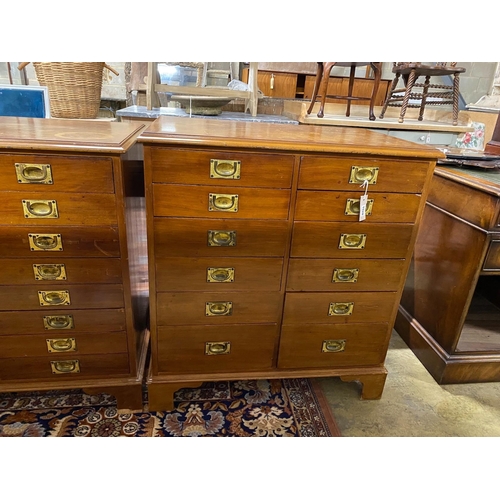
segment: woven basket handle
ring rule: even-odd
[[[104,66],[107,69],[113,73],[117,76],[119,76],[119,74],[116,70],[105,63]],[[17,69],[20,70],[24,69],[28,64],[31,64],[28,62],[23,62],[19,64]]]
[[[113,73],[117,76],[119,76],[118,70],[117,72],[116,70],[105,63],[104,66],[107,69]]]

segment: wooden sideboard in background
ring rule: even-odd
[[[302,99],[311,100],[315,81],[315,72],[309,73],[289,72],[262,70],[258,69],[257,80],[258,87],[266,97],[292,99]],[[331,76],[327,91],[329,95],[347,95],[349,78],[348,76]],[[374,80],[368,77],[356,77],[353,91],[353,95],[361,97],[370,97],[372,93]],[[391,80],[381,79],[378,90],[375,105],[382,106],[385,100],[389,88],[391,84]],[[248,71],[245,67],[242,71],[242,81],[248,83]],[[346,101],[336,99],[327,98],[326,103],[341,103]]]

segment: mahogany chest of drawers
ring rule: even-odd
[[[467,169],[438,166],[435,170],[408,274],[395,324],[395,328],[436,381],[441,384],[500,381],[500,181],[497,169]]]
[[[435,162],[442,154],[437,150],[360,129],[226,121],[212,119],[160,117],[138,138],[144,147],[151,320],[152,360],[148,383],[150,410],[172,409],[173,394],[178,388],[199,386],[203,381],[237,379],[335,376],[362,382],[362,398],[380,398],[387,373],[384,362],[406,273]],[[366,219],[360,221],[360,197],[367,192]]]
[[[134,210],[134,198],[126,196],[127,174],[122,157],[134,143],[144,125],[108,122],[2,117],[0,121],[0,187],[3,213],[0,219],[0,392],[80,388],[90,393],[107,392],[116,396],[119,408],[142,409],[142,382],[148,338],[143,327],[146,303],[136,297],[139,287],[134,285],[129,266],[140,259],[134,238],[135,222],[141,210]]]

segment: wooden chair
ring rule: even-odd
[[[397,62],[392,69],[395,76],[380,115],[382,120],[388,106],[401,106],[399,123],[403,123],[407,108],[420,108],[418,120],[422,121],[426,105],[453,105],[453,125],[458,125],[459,79],[460,73],[466,72],[465,68],[457,67],[455,63],[435,63],[435,65],[427,65],[416,62]],[[447,85],[443,83],[430,83],[431,77],[444,77],[451,76],[453,81],[452,85]],[[397,89],[397,85],[401,76],[405,87]],[[418,82],[419,77],[426,77],[424,82]]]
[[[381,74],[381,63],[377,62],[318,62],[315,84],[311,101],[307,114],[311,113],[318,96],[318,92],[320,92],[320,108],[317,115],[321,119],[324,115],[324,108],[327,97],[335,99],[346,100],[347,104],[346,116],[350,117],[351,101],[369,101],[369,120],[376,120],[373,110],[375,100],[380,82]],[[352,96],[353,92],[355,73],[355,69],[359,66],[370,66],[374,72],[374,85],[371,97],[366,97]],[[347,95],[327,95],[330,72],[334,66],[345,67],[349,67],[350,71]]]

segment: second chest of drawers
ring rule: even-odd
[[[80,388],[90,391],[107,391],[116,396],[120,407],[142,409],[142,379],[147,342],[142,330],[137,330],[129,265],[134,259],[131,230],[126,230],[126,217],[134,218],[126,202],[126,174],[122,156],[133,144],[142,127],[128,124],[87,122],[68,120],[35,120],[5,117],[0,120],[0,184],[3,213],[0,222],[0,391],[11,391]]]

